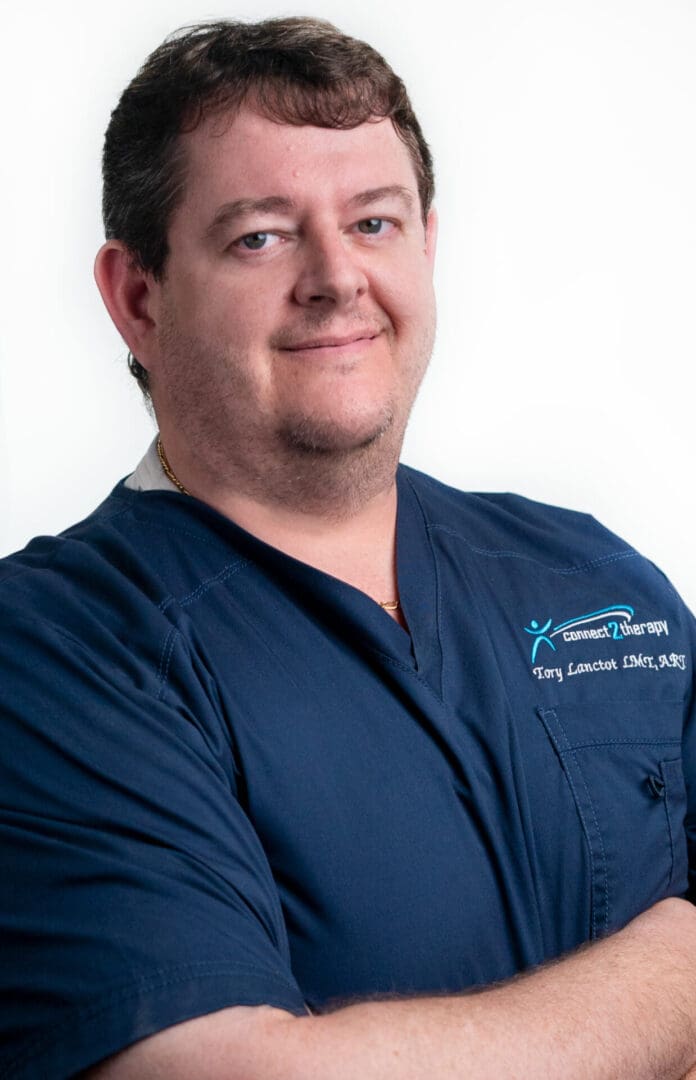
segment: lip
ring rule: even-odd
[[[345,335],[329,335],[301,341],[285,347],[283,351],[294,352],[310,352],[315,350],[336,349],[342,349],[350,346],[372,341],[379,335],[380,331],[362,331]]]

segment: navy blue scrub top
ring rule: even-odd
[[[591,518],[508,495],[465,495],[402,466],[398,476],[398,572],[401,601],[411,636],[361,592],[264,544],[195,499],[168,492],[133,492],[121,484],[91,517],[58,538],[40,538],[0,565],[0,1078],[64,1078],[162,1027],[230,1005],[266,1003],[299,1014],[371,995],[450,992],[504,978],[617,928],[662,897],[687,893],[696,768],[692,710],[693,633],[688,613],[660,572]]]

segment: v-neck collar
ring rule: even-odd
[[[342,624],[352,638],[358,637],[370,649],[426,680],[437,693],[441,695],[442,655],[439,633],[439,595],[436,565],[425,514],[408,468],[400,465],[396,474],[397,495],[396,554],[399,597],[408,632],[366,594],[343,581],[293,557],[268,544],[200,501],[161,490],[137,491],[122,482],[117,490],[120,497],[126,497],[137,505],[143,496],[149,496],[196,517],[201,526],[208,522],[218,534],[225,533],[242,555],[268,572],[307,609],[314,610],[340,632]]]
[[[442,666],[442,651],[440,639],[439,614],[440,601],[437,570],[427,519],[411,477],[411,472],[406,466],[399,466],[397,473],[398,506],[397,511],[397,573],[401,606],[410,632],[413,661],[416,672],[428,681],[432,688],[441,696]]]

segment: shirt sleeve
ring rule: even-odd
[[[278,893],[262,845],[239,800],[232,750],[222,722],[201,719],[216,712],[203,691],[197,703],[187,694],[154,696],[134,661],[131,670],[110,668],[103,654],[54,627],[25,618],[3,627],[0,679],[0,1078],[66,1078],[141,1038],[183,1020],[237,1004],[269,1004],[299,1015],[307,1011],[291,970],[287,937]]]

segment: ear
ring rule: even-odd
[[[94,276],[105,305],[115,325],[131,352],[145,368],[149,368],[149,359],[152,354],[155,341],[155,323],[151,314],[153,295],[156,284],[151,275],[138,266],[131,253],[123,243],[117,240],[108,240],[97,253],[94,268]]]
[[[431,208],[428,213],[426,220],[425,231],[425,251],[428,261],[432,267],[434,264],[437,242],[438,220],[436,209]]]

